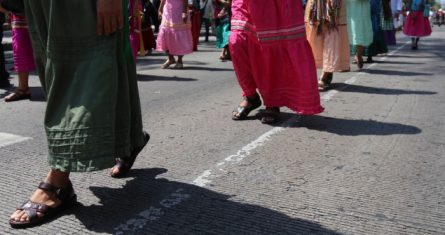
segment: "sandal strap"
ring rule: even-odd
[[[40,189],[45,191],[52,192],[56,194],[58,194],[58,192],[62,189],[57,187],[56,187],[50,184],[45,182],[41,182],[38,187]]]
[[[45,214],[47,214],[52,208],[44,204],[40,203],[32,202],[33,201],[28,201],[24,203],[16,210],[20,210],[24,212],[27,216],[29,221],[31,221],[31,222],[38,218],[38,213]]]
[[[68,183],[66,187],[64,188],[55,187],[55,186],[50,184],[46,182],[41,182],[38,187],[39,189],[50,192],[54,193],[56,195],[57,199],[61,201],[61,202],[65,201],[69,199],[74,195],[74,190],[71,181],[68,181]]]

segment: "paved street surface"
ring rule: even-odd
[[[379,234],[445,234],[445,29],[436,27],[433,35],[420,41],[418,51],[410,51],[409,39],[400,34],[397,46],[385,57],[376,57],[376,63],[366,65],[364,71],[334,74],[335,89],[321,94],[326,111],[318,116],[300,117],[285,109],[282,122],[274,126],[262,125],[256,116],[246,121],[232,121],[229,114],[240,99],[240,91],[230,62],[220,62],[212,43],[201,45],[199,52],[185,57],[185,70],[159,70],[166,57],[158,53],[138,60],[139,85],[145,129],[151,134],[152,138],[137,160],[129,177],[124,179],[111,179],[106,171],[72,174],[72,180],[79,198],[79,205],[57,219],[40,227],[24,230],[11,230],[7,221],[9,216],[34,190],[47,172],[45,134],[42,126],[45,104],[36,75],[31,78],[33,96],[31,100],[11,103],[0,102],[0,162],[2,169],[0,184],[0,234]],[[8,91],[0,89],[0,96],[4,97]]]

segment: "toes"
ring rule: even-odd
[[[117,167],[113,167],[112,169],[111,167],[111,174],[114,174],[118,172],[117,169]]]
[[[15,221],[26,221],[27,217],[26,213],[22,211],[18,210],[12,214],[10,218],[11,219]]]
[[[17,210],[9,217],[14,220],[19,220],[22,215],[23,211],[19,210]]]

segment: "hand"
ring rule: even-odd
[[[97,35],[109,35],[115,32],[119,29],[122,29],[124,24],[123,15],[122,0],[97,0]]]
[[[187,23],[188,18],[187,13],[182,13],[182,19],[184,23]]]
[[[0,12],[5,14],[9,14],[12,13],[1,6],[0,7]]]
[[[162,14],[164,14],[160,11],[159,10],[158,15],[159,20],[163,19],[162,18]]]

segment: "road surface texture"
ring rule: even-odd
[[[0,102],[0,163],[2,170],[0,185],[0,234],[379,234],[445,234],[445,29],[436,27],[431,37],[421,39],[418,52],[410,49],[410,39],[398,34],[398,45],[385,56],[375,57],[375,63],[366,65],[362,71],[356,71],[356,66],[351,64],[353,72],[334,74],[334,89],[321,94],[325,111],[321,115],[301,117],[284,108],[282,121],[274,126],[260,124],[257,110],[247,121],[231,121],[231,110],[239,103],[241,92],[236,80],[231,62],[220,62],[213,42],[201,44],[198,52],[184,57],[185,70],[159,69],[166,57],[159,53],[138,59],[138,76],[144,126],[152,138],[137,160],[129,176],[123,179],[110,179],[107,170],[90,173],[72,173],[72,179],[80,204],[56,219],[42,226],[24,230],[12,230],[8,223],[9,215],[33,192],[48,170],[46,162],[46,140],[42,126],[45,104],[36,75],[31,76],[32,99],[13,103]],[[10,90],[0,90],[0,97],[4,97]]]

